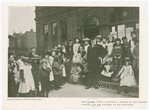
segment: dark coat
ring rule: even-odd
[[[70,47],[70,45],[68,45],[68,54],[71,59],[73,56],[73,43]]]
[[[16,85],[14,77],[14,72],[13,71],[15,67],[15,65],[11,65],[10,61],[8,61],[8,97],[15,97],[15,95],[17,91],[16,90]]]
[[[90,72],[90,73],[95,74],[99,74],[100,70],[101,63],[99,59],[98,60],[99,57],[104,58],[107,54],[107,50],[105,48],[104,49],[102,45],[100,45],[96,44],[94,47],[90,46],[88,48],[87,58],[88,68]]]
[[[35,86],[37,89],[39,86],[39,79],[40,75],[39,71],[40,71],[39,67],[39,63],[36,63],[32,62],[32,72],[34,80]]]
[[[41,85],[42,89],[42,92],[48,92],[49,81],[49,77],[51,70],[52,69],[48,68],[46,70],[42,68],[39,70],[40,76]]]

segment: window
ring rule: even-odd
[[[48,32],[48,25],[44,25],[44,34],[47,34]]]
[[[136,23],[136,29],[139,29],[139,23]]]
[[[48,39],[48,25],[46,25],[48,24],[44,25],[43,29],[44,27],[44,38],[46,42]]]
[[[56,23],[52,23],[52,35],[56,35],[57,33],[57,23],[55,22]]]
[[[67,20],[62,20],[61,23],[61,32],[62,40],[65,41],[67,40]]]
[[[125,25],[118,25],[118,36],[120,39],[125,36]]]

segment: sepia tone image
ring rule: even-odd
[[[111,98],[139,98],[139,7],[69,7],[63,6],[59,7],[45,6],[13,6],[9,6],[8,11],[8,44],[8,93],[8,97],[45,97],[49,98],[54,97],[88,97]]]

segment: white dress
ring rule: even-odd
[[[117,74],[120,75],[121,73],[120,80],[121,78],[120,82],[120,86],[129,86],[129,87],[137,85],[136,84],[136,83],[133,70],[132,71],[132,66],[130,65],[128,66],[123,66],[119,73]]]
[[[81,53],[78,53],[78,51],[80,44],[74,44],[73,47],[73,51],[74,55],[73,56],[73,60],[72,61],[76,63],[80,63],[81,61]]]
[[[112,53],[113,47],[113,43],[107,43],[107,45],[108,55],[111,55]]]
[[[131,38],[130,40],[131,44],[131,52],[133,52],[135,46],[134,41],[133,42]]]
[[[34,91],[35,90],[35,86],[33,76],[31,71],[32,67],[31,65],[25,65],[23,66],[19,69],[23,69],[24,73],[24,76],[25,82],[20,81],[19,89],[18,92],[21,93],[26,93],[30,92],[30,90]]]
[[[111,77],[111,76],[113,73],[113,71],[109,72],[111,68],[111,67],[112,66],[108,65],[103,66],[107,69],[105,70],[104,70],[100,73],[103,75],[107,77]]]
[[[54,77],[52,67],[54,60],[54,59],[51,55],[49,58],[49,62],[51,71],[49,76],[49,80],[52,81],[54,80]]]
[[[66,73],[65,64],[62,69],[62,76],[65,77],[66,77]],[[63,58],[63,62],[66,62],[66,58]]]

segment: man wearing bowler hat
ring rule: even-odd
[[[92,87],[93,85],[95,89],[98,89],[97,85],[96,84],[96,83],[99,79],[100,75],[99,75],[101,71],[100,68],[101,64],[101,60],[107,55],[107,51],[104,49],[102,45],[100,45],[96,44],[96,38],[92,38],[94,39],[91,39],[91,44],[88,48],[87,57],[88,68],[89,72],[88,70],[87,86],[85,89],[88,89]]]

